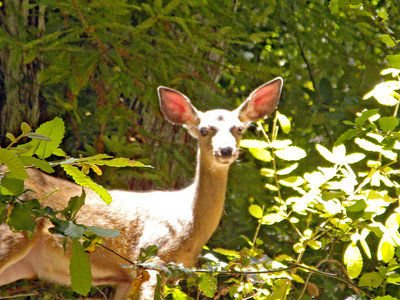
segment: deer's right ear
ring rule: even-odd
[[[197,111],[186,96],[179,92],[175,90],[165,87],[161,86],[157,89],[160,102],[160,107],[162,112],[164,116],[169,122],[173,124],[186,125],[191,126],[199,124],[200,120]]]

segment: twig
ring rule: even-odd
[[[367,297],[372,298],[373,298],[373,296],[351,281],[340,277],[338,275],[331,273],[324,272],[317,269],[310,268],[302,265],[299,265],[295,263],[291,263],[292,266],[297,266],[300,268],[314,273],[320,275],[327,277],[336,279],[343,282],[352,287],[355,288],[365,294]]]
[[[36,293],[28,293],[26,294],[19,294],[8,296],[0,296],[0,299],[11,299],[16,298],[23,297],[23,298],[31,296],[38,296],[38,294]]]
[[[201,269],[194,269],[192,273],[205,273],[209,274],[232,275],[249,275],[264,274],[282,272],[290,270],[301,269],[323,276],[335,279],[345,283],[358,290],[365,294],[368,298],[373,298],[371,294],[370,294],[354,283],[352,281],[342,278],[335,274],[322,271],[315,268],[311,268],[297,263],[289,263],[289,267],[266,270],[258,271],[226,271],[222,270],[218,271],[214,271]],[[98,245],[111,252],[132,265],[145,269],[158,271],[162,271],[162,268],[147,268],[126,258],[110,248],[101,244]]]
[[[387,27],[378,17],[374,12],[372,9],[365,0],[362,0],[362,2],[364,6],[372,16],[374,20],[375,21],[376,21],[378,25],[386,35],[388,35],[390,38],[394,43],[397,49],[400,50],[400,46],[396,39],[393,36],[389,31],[387,28]]]

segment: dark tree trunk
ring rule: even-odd
[[[22,49],[21,45],[25,37],[31,30],[26,27],[37,27],[41,33],[44,29],[44,7],[38,7],[32,10],[28,10],[29,0],[11,0],[3,2],[3,7],[1,13],[1,26],[10,36],[16,42],[12,43],[7,43],[5,48],[0,53],[0,80],[2,80],[0,98],[0,143],[5,143],[5,134],[9,132],[18,134],[21,122],[26,122],[34,127],[38,124],[40,115],[40,109],[46,107],[40,101],[37,76],[39,69],[39,65],[35,60],[28,62]]]

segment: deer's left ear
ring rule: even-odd
[[[276,108],[279,102],[282,87],[283,83],[283,78],[278,77],[262,85],[253,91],[249,96],[246,101],[242,104],[236,109],[239,113],[239,120],[243,122],[251,122],[256,121],[260,119],[268,117]]]

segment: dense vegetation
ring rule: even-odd
[[[74,216],[84,198],[71,199],[71,206],[62,211],[63,221],[53,212],[39,210],[38,203],[24,203],[17,198],[23,192],[24,166],[35,166],[47,172],[54,170],[61,177],[64,171],[75,179],[85,177],[78,183],[96,189],[107,202],[107,193],[84,174],[88,172],[106,187],[140,189],[182,187],[193,177],[194,144],[185,131],[166,124],[158,109],[156,87],[164,84],[187,94],[200,109],[236,107],[257,86],[279,75],[285,80],[279,111],[268,120],[251,128],[246,135],[240,160],[231,167],[226,209],[220,228],[204,251],[201,263],[209,272],[198,273],[172,265],[164,271],[165,277],[185,273],[181,286],[169,286],[164,293],[174,299],[209,297],[232,299],[307,299],[320,295],[325,299],[343,299],[349,296],[382,299],[400,299],[400,262],[398,157],[400,136],[398,115],[400,81],[399,2],[395,0],[265,1],[182,1],[44,0],[38,1],[15,0],[1,2],[0,18],[0,160],[10,171],[1,186],[0,218],[16,230],[33,230],[34,222],[30,216],[50,218],[60,233],[73,239],[77,255],[85,256],[84,247],[91,247],[102,236],[113,236],[117,233],[77,224],[72,234],[60,231],[60,222],[74,223]],[[72,290],[42,292],[45,297],[71,297]],[[157,249],[144,250],[142,263],[146,264]],[[17,289],[18,283],[1,289],[2,295]],[[87,285],[73,287],[76,292],[87,293]],[[111,156],[133,158],[136,163],[123,159],[114,160]],[[84,235],[89,237],[82,246],[79,240]],[[98,169],[98,165],[122,167]],[[91,295],[106,293],[92,289]],[[126,168],[149,165],[155,168]]]

